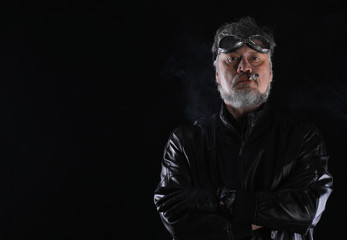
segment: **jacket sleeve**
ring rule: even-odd
[[[195,162],[191,159],[195,157],[192,151],[193,148],[192,143],[193,133],[190,129],[182,131],[179,129],[172,133],[166,145],[162,162],[162,168],[160,182],[154,192],[154,202],[164,225],[175,240],[191,239],[217,239],[215,240],[229,239],[228,220],[227,216],[220,208],[215,189],[200,188],[194,183],[191,165]]]
[[[291,158],[297,158],[288,160],[291,164],[286,165],[282,170],[283,172],[289,172],[287,178],[272,191],[251,193],[241,193],[236,197],[235,204],[235,222],[251,222],[257,225],[277,230],[285,230],[296,233],[305,234],[318,223],[325,208],[328,199],[332,191],[333,180],[331,175],[328,171],[328,158],[324,142],[318,130],[314,127],[300,133],[302,139],[292,145],[301,147],[294,147],[299,150],[292,150],[293,155],[289,154]],[[250,208],[253,204],[256,207]]]

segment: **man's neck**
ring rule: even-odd
[[[237,121],[241,121],[248,113],[253,112],[260,108],[260,106],[257,106],[253,108],[244,109],[238,108],[236,108],[230,105],[226,104],[225,104],[227,109],[233,116]]]

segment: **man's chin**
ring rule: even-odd
[[[256,90],[254,89],[247,88],[245,89],[240,89],[236,91],[234,91],[229,95],[227,95],[223,94],[222,97],[225,102],[230,105],[236,108],[243,109],[248,110],[246,109],[251,109],[256,107],[263,103],[263,102],[267,100]]]
[[[231,94],[234,95],[244,95],[246,97],[251,97],[255,95],[261,96],[259,95],[261,95],[258,90],[249,86],[248,87],[244,87],[233,90]]]

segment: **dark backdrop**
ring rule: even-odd
[[[329,166],[334,178],[334,191],[315,233],[316,240],[338,239],[343,233],[346,210],[344,195],[347,123],[347,104],[346,50],[347,32],[345,26],[343,6],[333,2],[313,1],[258,1],[254,3],[247,1],[126,1],[121,4],[115,1],[59,1],[23,1],[1,2],[0,15],[0,110],[0,154],[0,239],[129,239],[170,240],[169,236],[160,221],[153,203],[153,191],[159,180],[161,158],[166,139],[173,128],[182,123],[213,112],[218,104],[210,51],[216,29],[223,23],[233,21],[247,15],[253,16],[260,25],[268,25],[274,29],[277,46],[274,57],[274,83],[271,97],[275,105],[303,115],[317,124],[326,140],[331,157]]]

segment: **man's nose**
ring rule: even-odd
[[[251,73],[252,72],[252,68],[250,64],[249,63],[246,58],[242,58],[239,63],[237,67],[237,72],[239,73],[243,73],[247,72]]]

